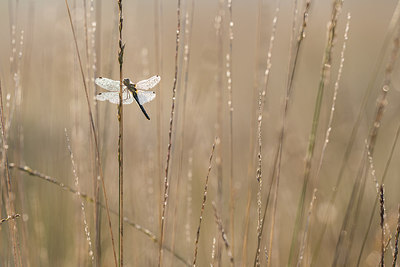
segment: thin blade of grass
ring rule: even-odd
[[[206,202],[207,199],[208,187],[209,176],[211,171],[213,157],[217,138],[215,138],[209,160],[209,165],[207,175],[206,177],[202,203],[200,213],[199,223],[196,234],[195,245],[193,261],[193,266],[197,266],[196,265],[198,250],[198,246],[200,234],[202,220]]]
[[[175,67],[174,82],[172,90],[172,99],[170,119],[169,128],[169,138],[167,150],[167,154],[165,170],[164,184],[164,188],[163,201],[161,205],[162,207],[160,231],[160,238],[159,257],[158,266],[161,267],[163,263],[163,247],[165,227],[166,215],[166,211],[168,202],[169,190],[169,168],[171,155],[172,143],[172,137],[174,117],[175,106],[176,92],[177,79],[178,73],[178,54],[180,39],[180,33],[181,17],[180,12],[181,2],[182,1],[178,0],[177,7],[177,28],[176,35],[175,58]]]

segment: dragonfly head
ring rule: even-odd
[[[131,85],[130,79],[126,78],[123,80],[123,84],[128,87],[129,87],[130,83]]]

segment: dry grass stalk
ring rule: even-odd
[[[233,131],[233,108],[232,71],[232,60],[233,52],[232,54],[233,40],[234,37],[233,32],[233,28],[234,24],[233,21],[232,4],[232,0],[227,0],[227,5],[229,13],[229,32],[228,30],[229,38],[229,47],[228,52],[226,55],[226,70],[227,84],[228,98],[229,120],[229,143],[230,149],[229,164],[230,168],[229,181],[229,188],[230,192],[229,205],[230,227],[232,246],[232,251],[234,254],[234,245],[235,241],[234,236],[234,200],[234,174],[233,161],[234,147],[233,138],[234,140]]]
[[[186,219],[185,230],[186,240],[187,244],[191,243],[191,238],[190,234],[191,232],[191,228],[192,208],[192,185],[193,175],[192,171],[193,167],[193,163],[192,150],[189,150],[188,163],[187,183],[186,198],[186,207],[187,205],[186,214]]]
[[[346,44],[348,39],[348,34],[350,23],[351,16],[349,12],[347,15],[347,21],[344,35],[344,39],[340,56],[340,60],[338,72],[336,80],[334,87],[334,93],[332,99],[331,111],[330,114],[326,132],[323,146],[316,173],[315,178],[315,186],[318,187],[319,180],[323,162],[325,154],[329,141],[331,132],[335,109],[336,109],[336,101],[339,88],[339,84],[341,79],[344,63],[344,56],[346,48]],[[330,208],[328,208],[325,213],[324,218],[324,222],[328,221],[330,214]]]
[[[258,182],[257,205],[258,218],[257,225],[257,246],[255,260],[255,266],[260,266],[260,248],[262,236],[265,217],[265,212],[262,219],[262,201],[261,197],[262,191],[262,124],[265,99],[268,87],[268,83],[272,66],[272,52],[276,34],[278,17],[280,9],[278,5],[275,11],[275,14],[272,23],[272,29],[267,52],[267,63],[265,71],[263,84],[259,91],[258,103],[257,126],[257,135],[258,147],[257,156],[258,162],[257,169],[256,178]]]
[[[309,206],[307,219],[306,222],[305,229],[303,235],[302,241],[300,247],[299,255],[297,263],[297,267],[300,267],[304,256],[304,252],[306,247],[308,234],[309,230],[309,227],[311,219],[312,212],[315,200],[316,200],[316,196],[317,190],[315,187],[314,190],[312,198]]]
[[[119,196],[119,266],[123,266],[123,237],[124,233],[123,199],[123,96],[122,98],[123,90],[123,85],[122,81],[123,77],[123,58],[125,45],[122,40],[123,19],[122,8],[122,0],[118,0],[119,16],[119,40],[118,42],[119,46],[118,59],[119,63],[120,89],[119,93],[118,116],[119,127],[118,146],[118,160]]]
[[[14,215],[7,216],[7,217],[0,220],[0,225],[4,223],[5,222],[10,221],[8,220],[13,220],[20,217],[20,214],[12,214]]]
[[[7,154],[8,148],[7,141],[5,131],[4,114],[3,101],[3,94],[0,80],[0,106],[1,132],[2,154],[2,159],[3,163],[1,167],[4,174],[5,185],[6,189],[4,199],[5,197],[7,217],[15,215],[15,210],[14,203],[12,195],[14,194],[11,187],[11,177],[9,167],[8,152]],[[9,224],[9,232],[11,236],[12,248],[13,258],[15,266],[22,266],[22,262],[20,249],[18,239],[18,229],[15,220],[11,220]]]
[[[380,266],[383,267],[385,266],[384,260],[385,250],[385,208],[384,203],[385,205],[384,194],[384,186],[383,183],[380,187],[380,217],[381,237],[381,253]]]
[[[88,108],[89,119],[95,145],[96,157],[96,162],[98,162],[98,167],[100,179],[102,183],[103,192],[105,201],[107,217],[108,222],[108,226],[111,238],[115,266],[119,265],[118,264],[115,247],[114,237],[113,235],[109,207],[108,203],[108,199],[106,191],[101,161],[99,150],[98,141],[96,133],[96,128],[94,124],[94,121],[90,103],[86,81],[81,59],[78,46],[74,27],[72,22],[72,18],[69,6],[67,0],[65,2],[68,14],[70,24],[73,36],[75,47],[78,58],[80,70],[84,87],[85,95]]]
[[[214,153],[217,138],[216,137],[215,140],[213,144],[212,149],[209,160],[209,165],[207,175],[206,177],[202,203],[200,213],[199,224],[197,230],[195,242],[194,256],[193,261],[193,266],[196,266],[199,239],[201,227],[202,220],[206,202],[207,198],[208,188],[209,175],[210,175],[212,165],[212,161]]]
[[[367,157],[369,162],[369,167],[371,171],[371,175],[373,180],[373,182],[375,186],[378,198],[379,198],[380,190],[380,185],[377,178],[376,173],[375,166],[374,168],[373,158],[371,154],[371,152],[369,148],[367,140],[365,140],[367,153]]]
[[[377,137],[384,111],[387,104],[387,95],[390,89],[392,75],[395,65],[397,61],[400,48],[400,29],[399,29],[393,41],[393,49],[392,49],[389,61],[385,69],[384,77],[384,81],[381,89],[381,93],[377,108],[375,115],[375,119],[372,126],[372,130],[370,132],[369,139],[368,143],[370,152],[373,155],[374,150]]]
[[[259,65],[260,43],[261,36],[260,35],[261,22],[263,7],[262,9],[263,4],[261,0],[258,0],[258,9],[256,30],[257,36],[256,47],[255,52],[255,56],[254,81],[253,89],[252,104],[251,111],[255,113],[251,117],[249,153],[249,160],[247,170],[247,197],[247,201],[244,222],[244,229],[243,240],[242,253],[241,266],[244,267],[247,261],[247,250],[248,236],[250,220],[250,210],[252,197],[253,193],[251,184],[252,185],[253,180],[249,177],[253,177],[253,172],[255,168],[256,162],[256,151],[255,138],[257,126],[257,122],[256,118],[259,87]]]
[[[215,255],[216,243],[216,239],[214,236],[212,245],[211,260],[210,267],[214,267],[215,261]]]
[[[216,134],[220,139],[223,135],[222,127],[223,123],[223,107],[224,71],[224,67],[223,44],[224,28],[222,27],[224,20],[225,16],[224,5],[224,0],[218,0],[218,9],[214,25],[216,33],[217,49],[217,71],[215,77],[217,87],[215,91],[215,94],[217,106],[217,118],[215,124],[215,128]],[[222,151],[223,147],[221,144],[221,139],[217,140],[216,157],[217,181],[217,193],[216,200],[218,208],[222,211],[223,195],[223,164]],[[217,266],[221,266],[221,259],[222,241],[220,237],[217,238],[216,258]]]
[[[398,211],[398,218],[397,227],[395,235],[395,244],[393,258],[392,267],[395,267],[397,263],[398,254],[399,248],[399,244],[400,226],[400,206],[399,204]]]
[[[157,177],[157,181],[159,196],[159,202],[160,204],[158,208],[159,221],[159,225],[161,225],[162,202],[163,198],[162,191],[163,172],[162,153],[163,142],[162,119],[162,108],[163,90],[158,90],[158,95],[156,99],[156,108],[157,138]],[[163,77],[162,69],[163,65],[162,44],[162,29],[163,23],[159,23],[162,22],[162,1],[158,0],[155,0],[154,7],[154,30],[155,52],[155,69],[158,74]]]
[[[175,104],[176,94],[176,90],[178,71],[178,54],[180,39],[180,27],[181,23],[180,12],[181,1],[178,0],[177,7],[177,28],[176,35],[175,58],[175,67],[174,82],[172,90],[172,99],[171,112],[170,116],[168,142],[166,164],[165,168],[164,187],[164,192],[163,197],[161,219],[160,232],[160,236],[159,259],[158,266],[162,266],[164,234],[165,230],[166,211],[168,202],[169,188],[169,166],[171,154],[172,144],[172,135],[174,118]]]
[[[336,107],[336,102],[337,96],[339,89],[339,84],[341,80],[343,70],[344,62],[344,56],[346,48],[347,41],[348,39],[348,35],[350,24],[350,22],[351,16],[349,12],[347,15],[347,21],[345,29],[344,38],[344,39],[340,56],[340,60],[338,72],[334,87],[334,93],[332,99],[332,101],[331,110],[327,127],[327,130],[325,134],[325,139],[322,150],[318,165],[317,171],[315,176],[316,186],[318,185],[319,177],[320,177],[320,173],[326,150],[329,142],[331,130],[332,130],[332,125],[335,111]]]
[[[89,255],[93,265],[95,261],[94,258],[94,254],[93,252],[91,238],[88,223],[86,217],[86,215],[85,206],[82,198],[80,198],[80,208],[82,213],[82,217],[84,225],[84,230],[88,244],[89,248]],[[65,130],[65,134],[67,143],[67,147],[70,154],[70,156],[74,178],[74,182],[76,189],[76,190],[78,197],[80,193],[79,178],[77,171],[76,164],[74,158],[73,152],[72,151],[71,144],[67,131],[66,127]]]
[[[97,75],[98,62],[97,58],[97,54],[100,54],[101,48],[100,50],[99,32],[96,32],[96,28],[97,24],[101,25],[100,21],[101,13],[101,2],[98,2],[96,12],[96,17],[92,16],[95,10],[94,5],[94,1],[90,0],[90,6],[87,5],[87,0],[83,0],[84,24],[85,45],[86,63],[86,70],[87,74],[86,78],[86,82],[88,86],[89,95],[97,96],[97,87],[94,83],[94,79]],[[94,210],[95,226],[95,254],[95,266],[100,266],[101,254],[101,232],[100,221],[101,223],[100,207],[96,206]],[[95,199],[98,201],[100,194],[100,184],[98,178],[99,177],[98,164],[95,151],[93,151],[95,157],[91,158],[93,166],[93,188],[95,192]],[[94,119],[97,126],[97,130],[100,129],[99,122],[98,104],[94,100]],[[90,147],[92,153],[93,143],[91,139]],[[95,134],[99,140],[99,130]],[[97,18],[98,22],[95,22]]]
[[[23,98],[22,81],[25,77],[21,75],[21,66],[24,58],[23,57],[26,47],[24,46],[25,32],[22,28],[20,31],[19,42],[15,39],[16,25],[12,25],[12,36],[13,40],[11,41],[12,51],[12,55],[10,59],[10,73],[13,77],[14,83],[14,96],[12,102],[9,99],[10,94],[7,94],[7,99],[6,106],[8,106],[8,113],[6,110],[5,114],[9,113],[8,118],[5,122],[5,135],[7,140],[10,132],[10,128],[13,122],[15,122],[16,133],[12,134],[12,138],[15,138],[14,151],[14,155],[13,157],[15,162],[20,162],[23,149],[24,149],[24,138],[22,121],[23,121],[23,110],[22,102]],[[23,220],[20,228],[21,236],[21,259],[24,259],[23,265],[30,266],[30,258],[28,242],[28,223]],[[20,205],[19,209],[25,211],[27,207],[26,202],[25,186],[19,182],[20,178],[19,173],[16,173],[13,178],[15,182],[15,192],[18,196]],[[18,5],[17,3],[15,11],[18,12]],[[15,55],[16,59],[11,60]],[[18,24],[18,20],[14,23]]]
[[[216,223],[221,234],[221,236],[226,248],[230,263],[231,266],[234,266],[234,260],[233,255],[231,249],[231,247],[224,229],[221,218],[220,217],[218,214],[217,208],[215,203],[213,201],[212,204]]]
[[[175,188],[176,196],[176,203],[174,207],[173,225],[171,247],[173,250],[175,247],[176,225],[179,199],[180,195],[179,192],[180,184],[182,173],[185,145],[185,129],[187,128],[186,123],[186,114],[188,83],[189,70],[190,56],[191,42],[193,23],[195,7],[195,2],[196,1],[192,0],[190,9],[187,5],[185,16],[185,23],[183,28],[184,34],[184,42],[183,61],[182,72],[184,72],[183,88],[183,99],[182,116],[180,130],[180,135],[178,167],[177,179]]]

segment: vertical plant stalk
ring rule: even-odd
[[[254,264],[256,266],[260,266],[260,250],[263,228],[263,223],[265,218],[266,217],[262,218],[262,212],[261,208],[262,204],[261,194],[262,184],[262,128],[263,112],[265,103],[265,99],[268,87],[270,73],[272,66],[272,54],[275,38],[277,27],[278,15],[280,10],[279,5],[275,11],[275,15],[272,22],[272,29],[267,52],[267,64],[264,76],[263,86],[259,90],[258,103],[257,126],[257,132],[258,150],[257,155],[258,163],[256,175],[256,178],[258,182],[257,205],[258,220],[257,223],[257,246],[255,259]]]
[[[98,68],[97,54],[100,54],[100,40],[99,35],[96,31],[97,20],[100,21],[101,11],[101,1],[98,2],[98,7],[96,10],[96,18],[92,21],[91,19],[94,12],[94,0],[90,0],[90,5],[88,10],[87,0],[83,0],[84,14],[85,49],[86,55],[86,69],[87,75],[86,81],[88,85],[89,94],[94,96],[97,95],[97,87],[94,83],[92,78],[88,77],[96,77],[97,75],[96,69]],[[94,210],[95,228],[95,241],[94,266],[100,266],[101,256],[101,234],[100,223],[101,219],[100,214],[100,208],[97,204]],[[98,164],[96,154],[94,151],[93,166],[93,186],[96,203],[99,202],[100,191],[99,176],[98,167],[97,169]],[[97,102],[94,100],[94,119],[97,126],[96,136],[99,140],[99,115]],[[92,150],[92,142],[89,144],[91,145],[90,149]]]
[[[393,47],[388,64],[385,69],[384,80],[383,85],[381,88],[381,95],[379,99],[374,121],[372,125],[372,129],[370,132],[368,144],[369,148],[369,152],[373,155],[374,149],[381,123],[382,118],[387,104],[388,103],[387,98],[388,92],[390,91],[391,83],[391,79],[395,65],[397,61],[400,48],[400,29],[399,29],[393,41]]]
[[[1,82],[0,80],[0,111],[1,115],[0,117],[1,121],[2,155],[3,165],[5,175],[6,185],[6,193],[5,197],[6,201],[6,207],[7,217],[10,217],[16,214],[12,194],[13,194],[11,186],[11,177],[9,168],[8,153],[7,154],[8,147],[6,139],[5,131],[4,114],[3,102]],[[12,248],[14,263],[15,266],[22,266],[20,249],[18,241],[18,230],[17,225],[15,220],[10,220],[9,227],[9,232],[11,236]]]
[[[232,4],[232,0],[228,0],[227,4],[229,12],[229,48],[228,52],[226,56],[226,64],[227,70],[226,74],[227,78],[228,100],[229,116],[229,131],[230,161],[230,177],[229,181],[230,193],[229,207],[230,219],[230,227],[232,247],[232,252],[234,255],[234,242],[235,244],[234,233],[234,183],[233,156],[234,152],[233,135],[233,101],[232,78],[232,60],[233,32],[233,28],[234,24],[233,21]]]
[[[175,189],[177,193],[173,214],[174,214],[173,221],[172,240],[171,245],[171,249],[174,250],[175,246],[176,226],[179,198],[179,189],[182,173],[183,160],[185,148],[185,144],[186,114],[187,96],[188,86],[189,68],[190,58],[190,53],[192,34],[193,23],[195,3],[195,0],[191,1],[190,15],[189,12],[189,6],[186,7],[185,22],[183,29],[184,33],[184,48],[182,72],[184,72],[183,97],[182,117],[181,124],[179,150],[179,160],[177,178]],[[179,113],[178,109],[176,113]]]
[[[72,21],[72,18],[69,6],[67,0],[65,2],[69,18],[69,20],[73,36],[75,46],[79,63],[82,80],[84,87],[85,94],[86,100],[88,107],[88,113],[94,141],[95,145],[96,155],[96,162],[98,162],[98,166],[99,174],[102,184],[103,191],[105,202],[107,217],[109,229],[112,245],[115,266],[118,266],[118,264],[115,247],[114,236],[113,236],[111,220],[107,194],[105,186],[104,178],[102,168],[101,160],[99,150],[98,141],[96,133],[96,128],[95,126],[89,98],[88,89],[86,83],[85,76],[80,55],[75,32]]]
[[[174,82],[172,90],[172,102],[170,118],[169,129],[169,138],[167,150],[167,154],[165,170],[164,185],[164,192],[163,197],[161,217],[160,234],[159,259],[158,266],[162,266],[163,254],[163,247],[165,227],[166,215],[166,210],[168,202],[169,188],[169,180],[168,176],[169,172],[169,166],[171,154],[172,144],[172,136],[175,106],[176,92],[177,79],[178,73],[178,54],[180,39],[180,10],[181,2],[182,1],[178,0],[177,7],[177,25],[176,36],[175,59],[175,67]]]
[[[221,236],[226,248],[230,263],[231,266],[234,266],[234,260],[230,244],[229,243],[228,239],[223,226],[222,221],[219,215],[218,216],[217,208],[214,202],[212,204],[214,212],[215,220],[219,230],[221,234]]]
[[[159,198],[158,200],[160,204],[158,208],[159,218],[159,225],[161,225],[161,212],[162,205],[161,205],[163,197],[162,194],[162,181],[163,177],[162,162],[162,149],[163,145],[162,130],[162,108],[163,90],[159,90],[157,99],[156,97],[157,109],[156,113],[157,127],[157,178],[156,182],[158,186]],[[162,0],[155,0],[154,7],[154,15],[155,19],[154,28],[155,52],[156,66],[156,72],[163,78],[162,71],[163,66],[162,51],[162,24]]]
[[[188,247],[191,242],[191,220],[193,211],[192,210],[192,192],[193,172],[193,155],[192,157],[193,152],[192,149],[189,150],[188,161],[187,183],[186,194],[186,207],[187,205],[186,214],[186,223],[185,228],[186,244]]]
[[[216,239],[217,238],[213,237],[212,249],[211,254],[211,258],[210,267],[214,267],[215,261],[215,255],[216,243]]]
[[[324,54],[320,79],[315,105],[313,118],[307,151],[306,153],[305,166],[302,189],[297,209],[295,223],[292,238],[289,260],[289,266],[294,256],[294,254],[299,232],[302,226],[304,211],[304,205],[306,196],[307,186],[309,181],[311,169],[311,165],[314,153],[317,132],[319,123],[319,119],[325,87],[329,82],[329,76],[331,68],[332,56],[332,50],[334,45],[334,41],[336,37],[336,27],[338,19],[343,2],[343,0],[336,0],[333,4],[331,16],[328,26],[328,36]]]
[[[95,56],[94,55],[95,62],[94,77],[97,77],[97,71],[100,70],[101,64],[101,38],[102,22],[101,18],[102,10],[102,2],[97,0],[96,5],[96,17],[95,21],[97,29],[95,32],[95,50],[94,48]],[[101,212],[101,208],[99,204],[96,204],[94,211],[95,223],[95,266],[101,266]],[[94,187],[94,196],[96,203],[100,203],[100,190],[99,173],[98,168],[95,167],[95,174],[93,183]],[[97,127],[97,138],[100,139],[100,133],[99,106],[95,101],[95,119]],[[94,94],[97,95],[98,91],[97,85],[94,85]],[[99,163],[95,161],[96,167]]]
[[[95,262],[91,239],[90,232],[88,224],[86,217],[86,214],[84,202],[83,198],[80,197],[81,192],[79,182],[79,177],[77,171],[76,162],[75,164],[74,156],[72,151],[70,139],[67,132],[67,130],[65,127],[65,134],[67,143],[67,147],[70,154],[71,163],[72,167],[72,171],[74,176],[74,182],[76,189],[76,193],[80,200],[80,207],[82,215],[82,217],[84,225],[84,230],[89,249],[89,256],[93,266]]]
[[[380,217],[381,237],[381,253],[380,266],[383,267],[385,266],[384,260],[385,250],[385,210],[384,201],[385,203],[384,196],[384,188],[383,183],[380,187],[379,193],[380,199]]]
[[[400,204],[398,207],[398,216],[397,229],[395,235],[395,244],[393,258],[392,267],[396,267],[397,259],[398,258],[399,244],[400,226]]]
[[[220,138],[224,135],[222,133],[223,111],[223,83],[224,79],[223,50],[223,27],[222,27],[225,16],[224,7],[224,0],[218,0],[218,10],[217,14],[215,18],[215,24],[217,47],[217,71],[215,76],[217,87],[215,91],[215,94],[217,106],[217,118],[215,124],[216,135]],[[223,194],[223,166],[222,151],[221,139],[217,140],[216,158],[217,180],[217,189],[216,204],[220,210],[222,210]],[[221,266],[221,260],[222,242],[221,237],[217,237],[217,241],[215,261],[217,266]]]
[[[119,266],[123,266],[123,236],[124,232],[123,201],[123,101],[122,97],[123,91],[123,86],[122,82],[123,76],[123,58],[125,45],[122,41],[123,18],[122,9],[122,0],[118,0],[119,16],[119,50],[118,55],[120,78],[120,89],[119,93],[118,116],[119,127],[118,150],[118,155],[119,177]]]
[[[257,38],[256,39],[255,61],[254,74],[254,81],[252,97],[252,103],[251,112],[255,112],[251,116],[250,132],[249,151],[249,160],[247,170],[247,201],[244,219],[244,228],[242,252],[241,267],[245,267],[247,260],[247,252],[248,236],[250,220],[250,212],[252,196],[253,195],[252,186],[253,179],[249,178],[253,176],[253,172],[255,168],[256,162],[256,151],[255,138],[257,126],[257,122],[256,118],[257,110],[259,86],[259,65],[260,43],[261,36],[260,32],[263,7],[262,0],[258,0],[258,9],[256,29]]]
[[[197,266],[196,265],[198,250],[198,246],[200,234],[202,220],[206,202],[207,198],[209,177],[212,165],[212,161],[214,153],[217,138],[215,138],[209,160],[209,165],[207,175],[206,177],[204,190],[203,197],[203,201],[201,207],[200,213],[199,224],[197,230],[195,242],[194,256],[193,261],[193,266]]]
[[[348,38],[348,31],[349,31],[351,15],[348,12],[347,17],[347,21],[344,35],[344,39],[340,56],[340,63],[336,80],[334,87],[334,93],[332,99],[331,111],[330,114],[324,141],[317,169],[314,180],[315,184],[314,185],[317,189],[319,183],[320,177],[320,173],[324,159],[325,153],[329,143],[330,135],[332,129],[332,125],[334,117],[334,113],[336,108],[336,102],[337,96],[339,89],[339,84],[341,80],[343,70],[346,46]],[[326,210],[324,219],[328,217],[328,213]]]
[[[349,12],[347,15],[347,22],[344,35],[344,41],[342,47],[340,59],[340,63],[339,67],[336,81],[334,87],[334,92],[332,100],[331,110],[326,132],[325,136],[325,140],[323,146],[320,159],[318,165],[317,171],[315,177],[316,184],[315,186],[317,187],[320,175],[320,173],[326,150],[329,142],[330,134],[332,127],[333,120],[336,107],[336,101],[339,88],[339,84],[341,80],[344,63],[344,56],[346,48],[346,44],[348,39],[348,33],[350,25],[350,22],[351,16]]]
[[[15,49],[16,57],[15,64],[16,68],[13,74],[14,84],[14,100],[9,113],[9,120],[5,122],[5,138],[8,139],[9,130],[13,121],[16,121],[16,133],[13,134],[16,141],[14,151],[14,161],[18,163],[20,162],[24,144],[24,139],[22,122],[22,109],[21,107],[23,99],[21,76],[21,66],[23,61],[23,57],[29,61],[25,55],[24,38],[25,30],[20,30],[19,47],[16,45],[17,41],[12,39],[12,55]],[[21,263],[24,258],[24,266],[30,266],[30,256],[27,243],[29,239],[28,234],[28,222],[23,221],[19,229],[21,236]],[[15,192],[19,198],[20,208],[22,211],[26,210],[26,203],[25,185],[21,183],[19,173],[15,173],[13,177],[16,189]],[[15,110],[15,119],[13,119],[13,114]],[[18,24],[18,20],[14,23]],[[18,8],[18,3],[15,8]],[[31,21],[28,17],[28,21]]]
[[[297,265],[297,267],[300,267],[303,259],[304,257],[304,252],[306,247],[308,234],[309,230],[309,227],[311,219],[312,212],[315,200],[316,200],[316,196],[317,190],[315,187],[314,190],[312,198],[309,206],[307,219],[306,222],[305,228],[302,240],[300,247],[299,255]]]

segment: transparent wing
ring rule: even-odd
[[[156,75],[146,80],[144,80],[140,81],[135,84],[136,89],[147,90],[152,88],[157,85],[160,81],[161,79],[159,75]]]
[[[140,104],[142,105],[153,100],[154,99],[156,95],[155,92],[149,91],[145,91],[137,90],[137,96]]]
[[[96,94],[96,99],[99,101],[108,101],[114,104],[119,104],[119,92],[104,92],[97,95]],[[134,100],[132,93],[126,91],[124,92],[123,93],[123,104],[131,104]]]
[[[95,83],[99,86],[109,91],[114,92],[119,91],[120,89],[120,83],[121,82],[117,81],[102,77],[100,77],[95,79]],[[123,87],[124,88],[125,88],[124,84]]]

